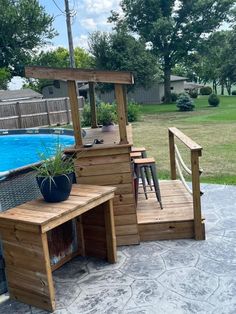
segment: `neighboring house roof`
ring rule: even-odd
[[[184,82],[184,89],[198,89],[204,86],[203,84],[199,84],[194,82]]]
[[[43,95],[30,89],[23,89],[21,90],[0,90],[0,102],[9,101],[16,101],[30,99],[38,98],[42,99]]]
[[[179,76],[171,75],[171,80],[172,82],[177,81],[185,81],[189,78],[186,77],[183,77]]]

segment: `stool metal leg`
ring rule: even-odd
[[[156,194],[157,200],[159,201],[161,209],[163,209],[163,206],[162,205],[160,191],[159,184],[158,180],[157,175],[156,165],[154,164],[152,165],[150,165],[152,177],[154,184],[154,186]]]
[[[145,175],[146,179],[149,186],[152,191],[152,184],[151,177],[149,169],[149,166],[145,167],[147,166],[144,167]],[[147,158],[147,153],[146,151],[142,151],[141,154],[142,154],[142,158]]]
[[[147,194],[146,184],[145,177],[145,167],[141,166],[140,168],[140,172],[142,183],[145,196],[146,199],[148,199]]]

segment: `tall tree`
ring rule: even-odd
[[[175,64],[184,60],[189,54],[195,50],[201,40],[221,25],[221,23],[229,18],[230,12],[236,2],[235,0],[121,0],[122,15],[114,11],[109,20],[116,23],[116,28],[126,28],[132,32],[136,33],[147,42],[150,42],[152,46],[152,51],[160,60],[164,74],[165,96],[166,102],[169,102],[171,97],[171,87],[170,80],[171,70]]]
[[[110,33],[95,32],[91,35],[89,41],[90,52],[94,56],[95,62],[95,66],[97,69],[131,71],[134,73],[136,86],[141,86],[148,87],[157,78],[158,70],[158,66],[157,61],[146,47],[145,42],[140,41],[128,34],[122,31]]]
[[[15,70],[17,65],[26,63],[33,49],[46,43],[50,39],[54,37],[56,33],[52,26],[53,21],[53,17],[47,14],[42,6],[41,7],[38,0],[0,0],[0,68],[6,67],[7,68],[11,67],[12,75],[15,74]]]
[[[7,89],[7,85],[9,80],[10,80],[11,75],[9,70],[5,68],[0,68],[0,89]]]

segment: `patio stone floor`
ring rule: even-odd
[[[143,243],[137,246],[122,247],[118,248],[118,262],[113,265],[90,258],[86,259],[76,258],[62,267],[54,273],[54,280],[56,289],[57,307],[55,314],[104,314],[184,314],[191,313],[204,314],[236,314],[236,187],[216,185],[202,185],[205,194],[202,198],[203,213],[206,219],[206,241],[184,240],[149,242]],[[0,306],[0,314],[46,314],[47,312],[8,299],[3,297]]]

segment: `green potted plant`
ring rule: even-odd
[[[74,180],[74,167],[72,158],[66,158],[63,155],[63,151],[60,145],[57,144],[55,156],[52,158],[48,158],[47,154],[41,153],[40,156],[42,160],[41,165],[35,168],[37,172],[36,179],[39,186],[41,192],[46,202],[60,202],[66,200],[69,196],[72,188],[72,184]]]
[[[114,123],[116,122],[117,118],[116,113],[114,109],[114,105],[113,105],[106,103],[102,103],[99,105],[98,116],[98,120],[101,125],[102,123],[102,131],[105,132],[113,131],[114,129]]]

